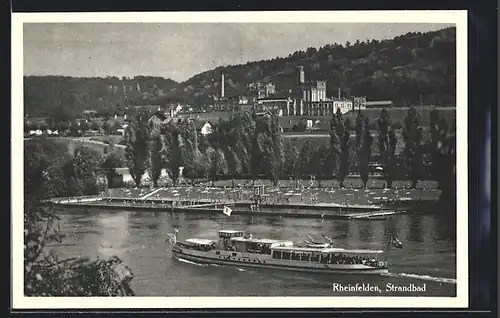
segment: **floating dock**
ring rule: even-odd
[[[142,211],[171,212],[205,214],[211,214],[216,215],[221,213],[224,206],[231,207],[233,215],[273,216],[324,219],[352,219],[361,220],[384,219],[392,215],[408,212],[404,210],[384,210],[381,205],[352,205],[329,203],[284,203],[262,204],[257,208],[253,206],[253,201],[247,200],[236,201],[226,200],[196,200],[145,198],[128,198],[93,196],[86,197],[58,198],[45,201],[46,204],[70,208],[88,209],[105,209],[137,212]]]

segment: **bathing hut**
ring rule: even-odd
[[[255,184],[253,187],[253,198],[256,203],[260,204],[260,203],[269,195],[265,193],[265,186],[262,184]]]

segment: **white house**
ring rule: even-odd
[[[213,132],[213,128],[211,124],[208,121],[204,123],[200,130],[200,133],[203,135],[207,135],[212,133]]]

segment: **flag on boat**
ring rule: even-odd
[[[177,240],[175,235],[171,233],[167,233],[167,237],[166,242],[172,245],[175,245]]]
[[[394,236],[391,236],[391,240],[390,245],[395,247],[398,248],[403,248],[403,244]]]
[[[228,208],[230,207],[224,206],[223,211],[224,214],[228,216],[230,216],[232,211],[232,209]]]

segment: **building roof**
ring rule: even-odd
[[[391,104],[394,102],[390,101],[366,101],[366,104],[364,105],[368,106],[385,105]]]
[[[161,106],[157,105],[139,105],[134,107],[139,111],[149,111],[153,112],[157,111],[161,109]]]
[[[320,131],[329,131],[330,129],[330,120],[320,119],[318,119],[314,121],[313,126],[312,128]]]
[[[151,119],[153,117],[157,117],[161,120],[164,121],[166,118],[167,120],[167,118],[164,113],[163,113],[159,111],[155,112],[155,113],[151,115],[149,119]]]
[[[275,102],[280,101],[285,102],[289,100],[289,99],[285,97],[281,97],[275,96],[277,97],[272,97],[260,98],[256,101],[261,102]]]
[[[293,128],[293,126],[298,124],[299,123],[304,119],[303,116],[280,116],[278,119],[280,126],[284,129],[289,129]]]
[[[208,123],[211,127],[213,125],[209,122],[211,121],[203,120],[195,120],[195,126],[197,130],[201,129],[203,127]]]

